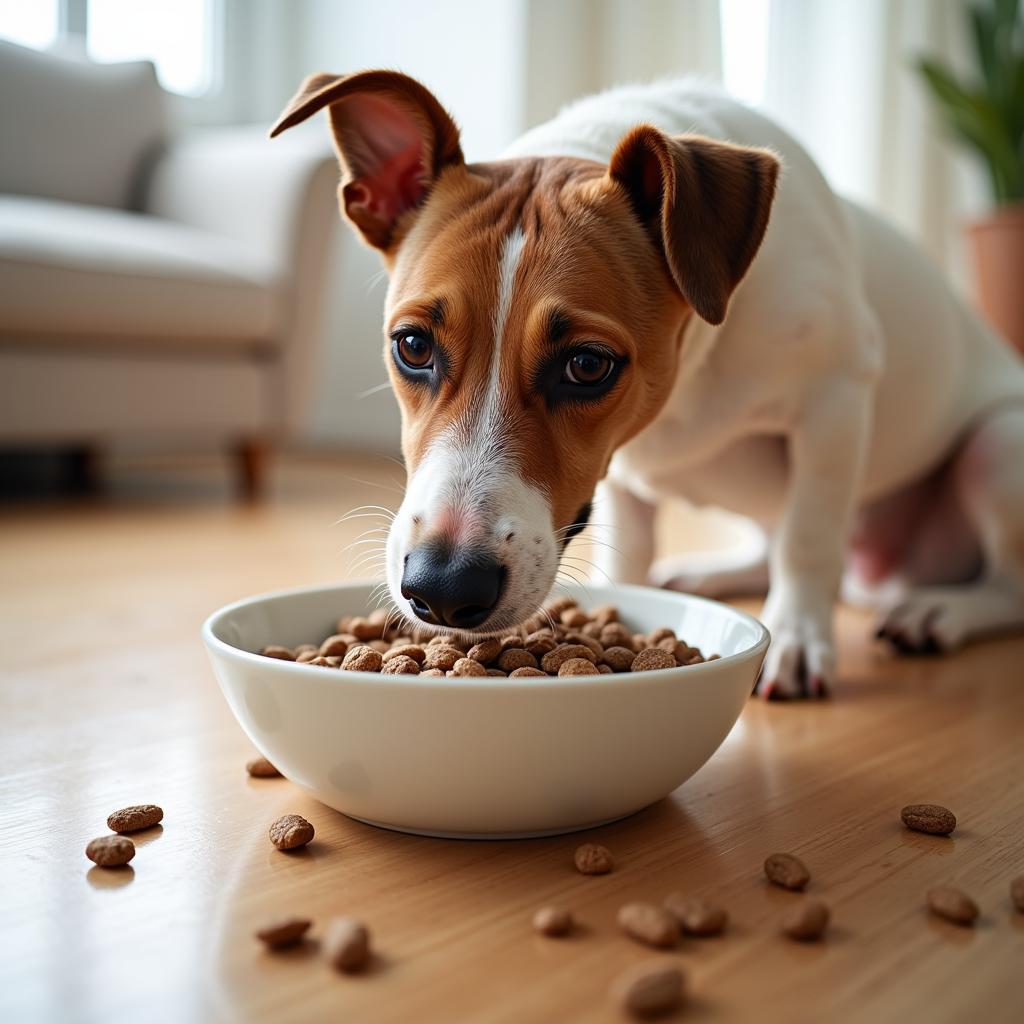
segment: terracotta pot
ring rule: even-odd
[[[997,331],[1024,354],[1024,202],[998,208],[991,216],[967,227],[974,259],[977,300],[982,312]]]

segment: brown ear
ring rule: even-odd
[[[669,136],[649,125],[639,125],[620,140],[609,166],[609,176],[626,190],[635,211],[663,249],[669,271],[684,298],[703,319],[717,325],[725,319],[729,297],[746,272],[761,243],[768,221],[779,170],[778,160],[768,151],[741,147],[698,136]]]
[[[388,251],[399,239],[398,225],[403,216],[421,203],[444,167],[463,162],[457,126],[432,93],[414,79],[395,71],[368,71],[345,76],[320,73],[307,78],[271,130],[272,138],[328,106],[335,147],[344,173],[338,199],[344,211],[369,244]]]

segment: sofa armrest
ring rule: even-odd
[[[261,126],[243,126],[193,131],[170,142],[154,164],[144,200],[144,212],[242,242],[288,271],[309,190],[320,183],[322,193],[325,176],[337,177],[336,162],[328,146],[301,135],[270,142]]]
[[[286,315],[277,344],[280,375],[278,422],[287,434],[302,432],[309,415],[322,341],[325,306],[324,290],[331,232],[339,220],[335,195],[339,174],[335,156],[322,139],[295,133],[295,137],[268,141],[264,128],[247,126],[198,131],[184,136],[169,145],[152,170],[144,212],[239,241],[279,267]]]

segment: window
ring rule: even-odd
[[[764,102],[767,79],[767,61],[769,36],[770,0],[720,0],[723,78],[726,89],[731,95],[752,106],[759,106]]]
[[[149,59],[154,62],[162,86],[169,91],[188,96],[198,96],[209,91],[213,85],[214,0],[88,0],[86,40],[89,57],[98,62],[114,62]]]
[[[59,0],[0,0],[0,37],[21,45],[37,49],[43,49],[51,46],[57,41],[60,18]]]
[[[219,22],[223,0],[0,0],[0,37],[41,50],[64,42],[81,44],[83,36],[88,57],[99,63],[144,60],[153,61],[161,84],[167,91],[194,98],[211,92],[218,83]]]

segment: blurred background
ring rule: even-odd
[[[380,358],[384,284],[377,261],[339,221],[333,194],[338,177],[322,117],[270,144],[264,132],[307,73],[393,66],[420,78],[457,117],[468,160],[492,158],[517,135],[575,97],[623,82],[690,73],[708,78],[787,125],[812,153],[838,190],[882,211],[919,242],[969,296],[979,292],[967,225],[987,225],[998,201],[1018,217],[1016,260],[1020,261],[1020,182],[1000,185],[984,133],[997,130],[1000,53],[1012,44],[998,20],[1021,26],[1016,3],[993,0],[544,0],[373,0],[0,0],[0,475],[8,495],[41,486],[132,487],[166,456],[162,486],[170,490],[203,473],[213,493],[260,494],[269,469],[306,454],[396,455],[399,417]],[[1010,292],[1024,276],[1021,262],[1011,265]],[[1024,71],[1005,88],[1024,89]]]

